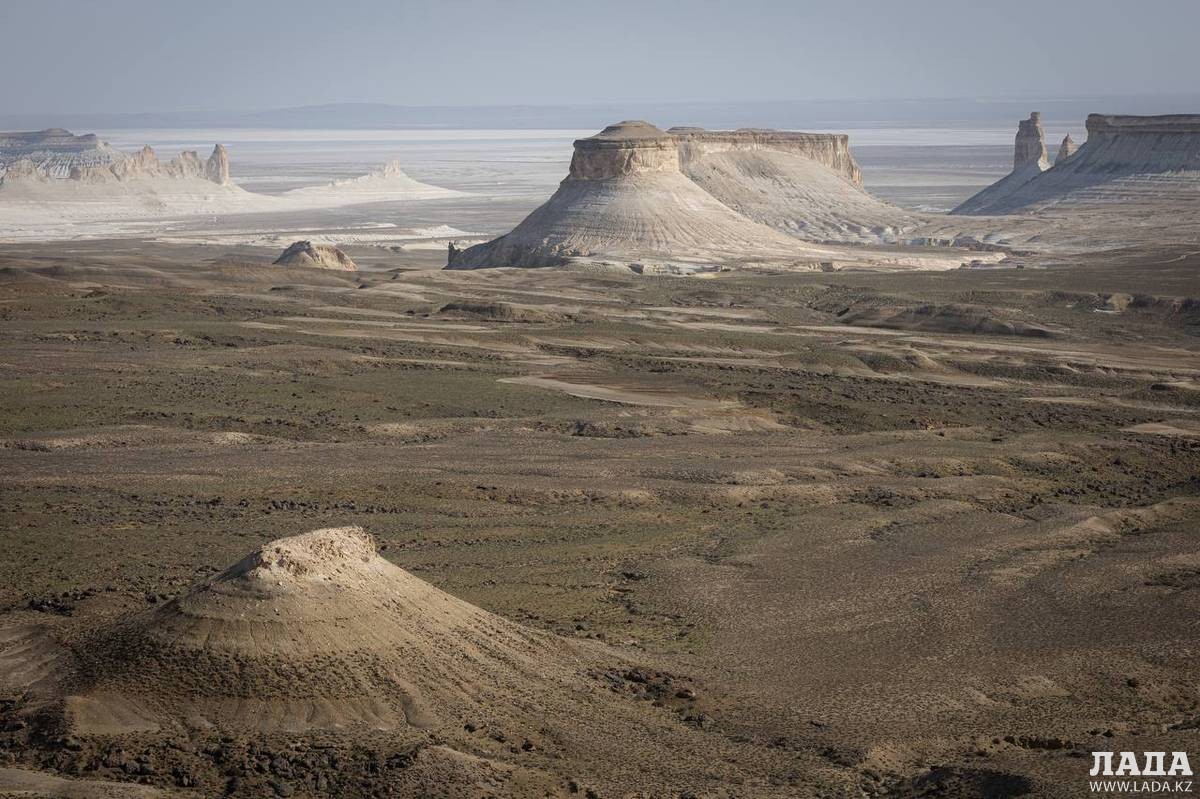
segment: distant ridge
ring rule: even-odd
[[[28,114],[0,114],[0,128],[29,130],[56,127],[102,130],[120,128],[198,128],[213,127],[313,129],[432,128],[599,129],[613,119],[654,118],[672,125],[695,125],[718,129],[733,129],[753,125],[785,129],[844,127],[849,123],[884,122],[928,125],[937,122],[1000,123],[1022,115],[1028,107],[1040,107],[1048,120],[1077,120],[1096,107],[1114,107],[1130,114],[1186,113],[1200,106],[1200,93],[1130,96],[1090,96],[1074,98],[972,98],[824,100],[789,100],[770,102],[695,102],[469,106],[410,106],[379,103],[335,103],[260,110],[201,110],[129,113],[91,113],[51,112]]]

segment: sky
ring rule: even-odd
[[[1195,39],[1200,28],[1200,0],[985,0],[695,0],[557,0],[203,0],[0,0],[0,107],[8,114],[55,112],[148,112],[277,108],[332,103],[462,106],[806,100],[817,99],[1036,97],[1192,92],[1196,89]]]

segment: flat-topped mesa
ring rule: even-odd
[[[1044,164],[1044,168],[1048,168],[1049,164],[1044,131],[1041,122],[1041,113],[1034,111],[1028,119],[1020,121],[1015,141],[1014,154],[1014,171],[1029,163]]]
[[[574,152],[567,180],[605,180],[643,173],[680,172],[680,163],[676,140],[661,129],[641,120],[627,120],[608,126],[597,135],[574,141]]]
[[[766,129],[744,128],[731,131],[711,131],[695,127],[674,127],[666,131],[678,140],[681,158],[685,166],[692,159],[713,153],[729,150],[771,150],[799,155],[821,164],[858,186],[862,186],[861,170],[851,154],[848,134],[809,133]]]
[[[678,138],[644,121],[625,121],[607,127],[597,135],[577,140],[569,172],[552,197],[504,236],[460,251],[452,248],[448,254],[448,269],[557,266],[573,260],[601,256],[629,263],[645,258],[688,259],[711,264],[750,258],[794,258],[804,250],[798,241],[738,213],[705,190],[682,171]]]
[[[1060,145],[1054,161],[1055,167],[1063,163],[1073,156],[1078,151],[1078,146],[1069,133],[1067,134]]]

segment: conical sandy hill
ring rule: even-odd
[[[534,211],[509,234],[458,253],[448,266],[453,269],[505,266],[531,267],[557,265],[571,258],[601,255],[639,257],[709,258],[804,257],[804,244],[739,214],[717,200],[682,173],[676,138],[643,121],[624,121],[608,127],[594,136],[576,141],[569,174],[549,201]]]
[[[635,665],[613,648],[522,627],[435,588],[377,555],[375,543],[360,527],[320,529],[267,543],[231,567],[170,602],[55,642],[47,630],[0,630],[0,688],[21,700],[0,711],[0,721],[19,719],[40,737],[68,735],[85,762],[120,762],[132,748],[161,767],[144,775],[158,787],[174,785],[165,764],[184,760],[206,795],[271,796],[277,757],[261,760],[261,746],[289,753],[319,741],[321,750],[349,760],[373,752],[392,764],[361,779],[328,758],[308,759],[294,786],[297,796],[499,796],[542,797],[585,793],[580,784],[601,786],[600,795],[707,795],[712,787],[746,780],[748,764],[785,768],[791,755],[732,741],[696,723],[695,693],[678,694],[672,676]],[[759,784],[756,796],[785,795]]]
[[[91,689],[69,702],[77,729],[99,731],[160,727],[173,721],[270,730],[354,727],[385,729],[436,727],[476,713],[500,691],[508,702],[532,681],[561,677],[575,670],[565,647],[549,653],[547,636],[524,629],[442,592],[378,556],[373,540],[358,527],[319,530],[269,543],[214,578],[148,615],[100,632],[79,654]]]

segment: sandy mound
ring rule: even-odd
[[[681,173],[677,139],[646,122],[628,121],[612,125],[593,137],[576,141],[570,172],[554,195],[507,235],[455,254],[447,267],[454,269],[507,266],[533,267],[559,265],[572,258],[600,255],[627,256],[631,258],[675,257],[736,258],[804,256],[803,244],[735,212]]]
[[[549,796],[570,777],[604,782],[617,795],[698,786],[715,777],[698,772],[688,764],[713,759],[737,773],[728,743],[680,721],[695,711],[695,694],[676,695],[669,679],[656,691],[664,707],[649,707],[646,675],[608,647],[525,628],[441,591],[378,556],[374,540],[359,527],[329,528],[273,541],[174,600],[76,634],[60,644],[40,629],[0,630],[1,688],[19,699],[0,710],[0,720],[43,735],[69,735],[83,758],[119,759],[132,742],[199,735],[232,747],[246,735],[282,741],[319,733],[352,757],[356,742],[383,742],[406,759],[393,784],[410,786],[396,795],[429,796],[491,795],[470,793],[470,785],[483,781],[496,784],[496,795],[513,795],[509,783],[533,786],[526,795]],[[208,786],[228,770],[229,763],[196,754],[187,767]],[[251,764],[237,772],[245,782],[235,795],[266,796],[266,777]],[[173,756],[168,745],[145,756],[160,765]],[[321,772],[326,779],[341,780],[336,763]]]
[[[432,728],[481,712],[497,690],[509,699],[524,692],[517,684],[539,680],[562,666],[548,656],[543,638],[440,591],[379,557],[373,540],[359,527],[320,530],[271,542],[197,588],[147,615],[99,632],[79,654],[91,689],[67,700],[77,730],[111,732],[157,728],[177,723],[293,731],[314,728],[364,727],[377,729]]]
[[[353,260],[337,247],[326,245],[315,245],[308,240],[294,242],[272,263],[283,266],[317,268],[350,271],[357,271],[357,266]]]

